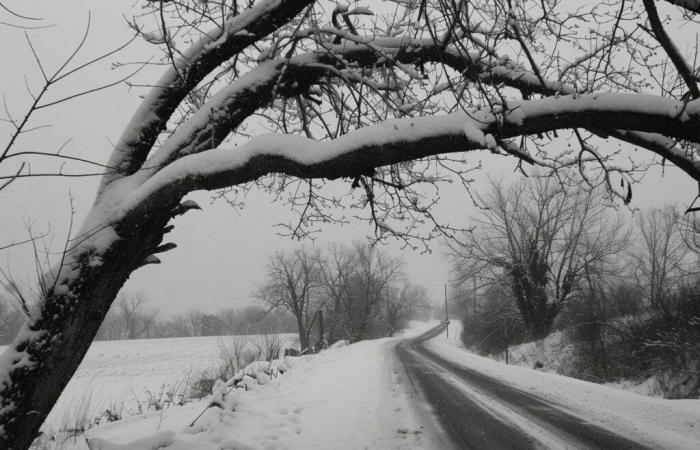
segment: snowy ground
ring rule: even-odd
[[[73,450],[150,450],[155,448],[212,450],[218,449],[435,449],[448,447],[445,436],[423,403],[416,398],[394,351],[394,346],[404,337],[417,334],[437,324],[416,324],[405,336],[370,341],[329,349],[319,354],[288,359],[290,369],[260,386],[252,382],[250,391],[232,390],[225,398],[226,408],[207,408],[210,399],[132,417],[95,428],[61,447]],[[480,357],[460,348],[458,321],[450,326],[449,340],[443,334],[426,345],[446,358],[482,372],[505,383],[535,394],[588,421],[658,448],[690,449],[700,448],[700,400],[665,400],[646,397],[558,375],[500,363],[491,359]],[[151,356],[173,352],[191,365],[200,360],[203,365],[218,355],[180,349],[162,349]],[[136,375],[138,371],[127,356],[115,357],[114,370],[110,371],[105,363],[104,374],[121,371]],[[161,381],[164,374],[177,372],[164,355],[162,362],[152,375],[144,372],[142,381],[150,376]],[[89,448],[85,438],[92,440]]]
[[[266,384],[247,391],[234,391],[236,407],[232,412],[214,408],[208,409],[192,428],[188,426],[207,406],[207,400],[148,414],[136,416],[89,430],[86,437],[93,439],[91,449],[151,449],[163,444],[169,449],[328,449],[330,444],[334,449],[421,449],[444,448],[444,438],[432,425],[424,428],[423,412],[413,402],[410,384],[400,378],[404,376],[393,349],[394,345],[407,335],[416,335],[436,324],[416,324],[403,337],[374,340],[327,350],[319,354],[290,359],[290,370]],[[72,443],[74,449],[88,449],[87,444],[82,439]]]
[[[522,343],[517,345],[511,345],[509,348],[509,364],[532,368],[536,362],[540,362],[545,371],[570,376],[574,373],[575,353],[574,345],[565,343],[563,331],[556,331],[539,341]],[[505,362],[505,357],[504,352],[488,356],[501,362]]]
[[[538,396],[553,403],[590,422],[626,436],[650,443],[654,448],[677,449],[700,449],[700,400],[668,400],[653,398],[555,374],[512,365],[507,365],[489,358],[479,356],[461,348],[459,339],[453,339],[460,333],[460,324],[456,320],[450,327],[450,340],[446,339],[444,335],[438,337],[429,342],[426,346],[445,358],[485,374],[502,382]]]
[[[227,342],[231,339],[247,339],[251,344],[262,340],[261,336],[224,337],[198,337],[94,342],[45,423],[43,430],[50,430],[58,428],[78,411],[85,414],[89,420],[109,409],[113,411],[122,411],[123,417],[138,411],[138,403],[147,401],[149,393],[160,395],[163,390],[183,388],[188,377],[215,365],[219,359],[219,342]],[[279,337],[287,343],[294,339],[294,335],[284,334]]]
[[[563,331],[555,331],[540,341],[528,342],[509,347],[509,364],[530,368],[533,368],[536,362],[541,362],[543,371],[568,376],[575,376],[577,370],[576,365],[576,350],[573,344],[567,343]],[[633,392],[642,395],[663,398],[663,390],[656,385],[656,376],[652,376],[646,379],[634,381],[628,380],[614,382],[602,383],[606,386]],[[491,354],[487,356],[500,362],[505,362],[505,353]],[[458,320],[455,326],[460,326]]]

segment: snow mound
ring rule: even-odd
[[[160,448],[166,447],[172,444],[174,439],[175,433],[171,431],[163,431],[152,436],[137,440],[132,442],[127,445],[113,444],[98,438],[90,439],[90,447],[94,450],[156,450]]]
[[[239,370],[233,378],[225,384],[229,387],[242,387],[247,390],[255,384],[261,385],[266,384],[273,378],[285,373],[289,368],[293,357],[285,357],[285,360],[278,359],[271,361],[256,361],[251,363],[243,369]]]
[[[329,345],[329,349],[334,349],[344,347],[348,345],[349,345],[349,341],[345,340],[339,340],[331,345],[330,347]]]

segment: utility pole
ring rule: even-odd
[[[448,316],[447,295],[447,286],[445,283],[444,287],[445,299],[445,318],[446,334],[446,338],[449,339],[449,326],[450,322]]]
[[[474,274],[472,279],[473,283],[472,307],[472,317],[476,317],[477,301],[477,285],[476,274]]]
[[[508,350],[509,346],[508,325],[507,319],[504,324],[505,340],[506,345],[505,352],[505,363],[509,365],[509,355]]]

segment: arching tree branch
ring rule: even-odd
[[[626,94],[588,94],[580,96],[568,96],[513,102],[496,114],[486,110],[440,116],[393,120],[374,126],[360,129],[330,141],[318,141],[300,136],[280,135],[263,135],[236,149],[209,151],[184,157],[163,169],[146,182],[125,202],[123,215],[137,218],[159,202],[177,200],[191,190],[212,189],[248,182],[270,173],[279,172],[302,178],[328,178],[349,177],[372,168],[421,158],[437,154],[489,148],[495,140],[568,128],[613,129],[619,138],[636,143],[643,137],[647,146],[654,140],[651,132],[700,143],[700,100],[684,104],[669,98]],[[682,154],[674,147],[669,148],[657,140],[654,150],[662,156],[674,162],[696,180],[700,180],[700,160]],[[646,134],[630,133],[641,129],[650,131]]]
[[[695,13],[700,13],[700,0],[666,0],[667,2],[678,6]]]
[[[696,99],[700,96],[700,91],[697,85],[696,78],[692,69],[688,64],[665,30],[658,14],[654,0],[643,0],[654,35],[673,63],[682,79],[683,79],[689,90],[691,98]]]
[[[116,179],[133,173],[139,169],[151,150],[157,138],[164,130],[167,122],[188,93],[212,71],[224,61],[230,58],[287,23],[314,0],[264,0],[226,21],[223,28],[217,27],[204,34],[179,58],[173,62],[175,67],[170,67],[160,78],[136,111],[117,144],[107,165],[111,167],[118,167],[119,171],[106,174],[102,181],[98,196],[106,186]]]

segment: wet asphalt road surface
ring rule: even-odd
[[[547,402],[530,393],[514,388],[468,368],[445,359],[423,346],[423,342],[444,332],[444,326],[439,326],[415,338],[408,340],[397,345],[396,350],[412,385],[429,405],[446,433],[458,449],[531,449],[540,448],[603,449],[620,450],[649,448],[625,437],[589,423],[557,406]]]

